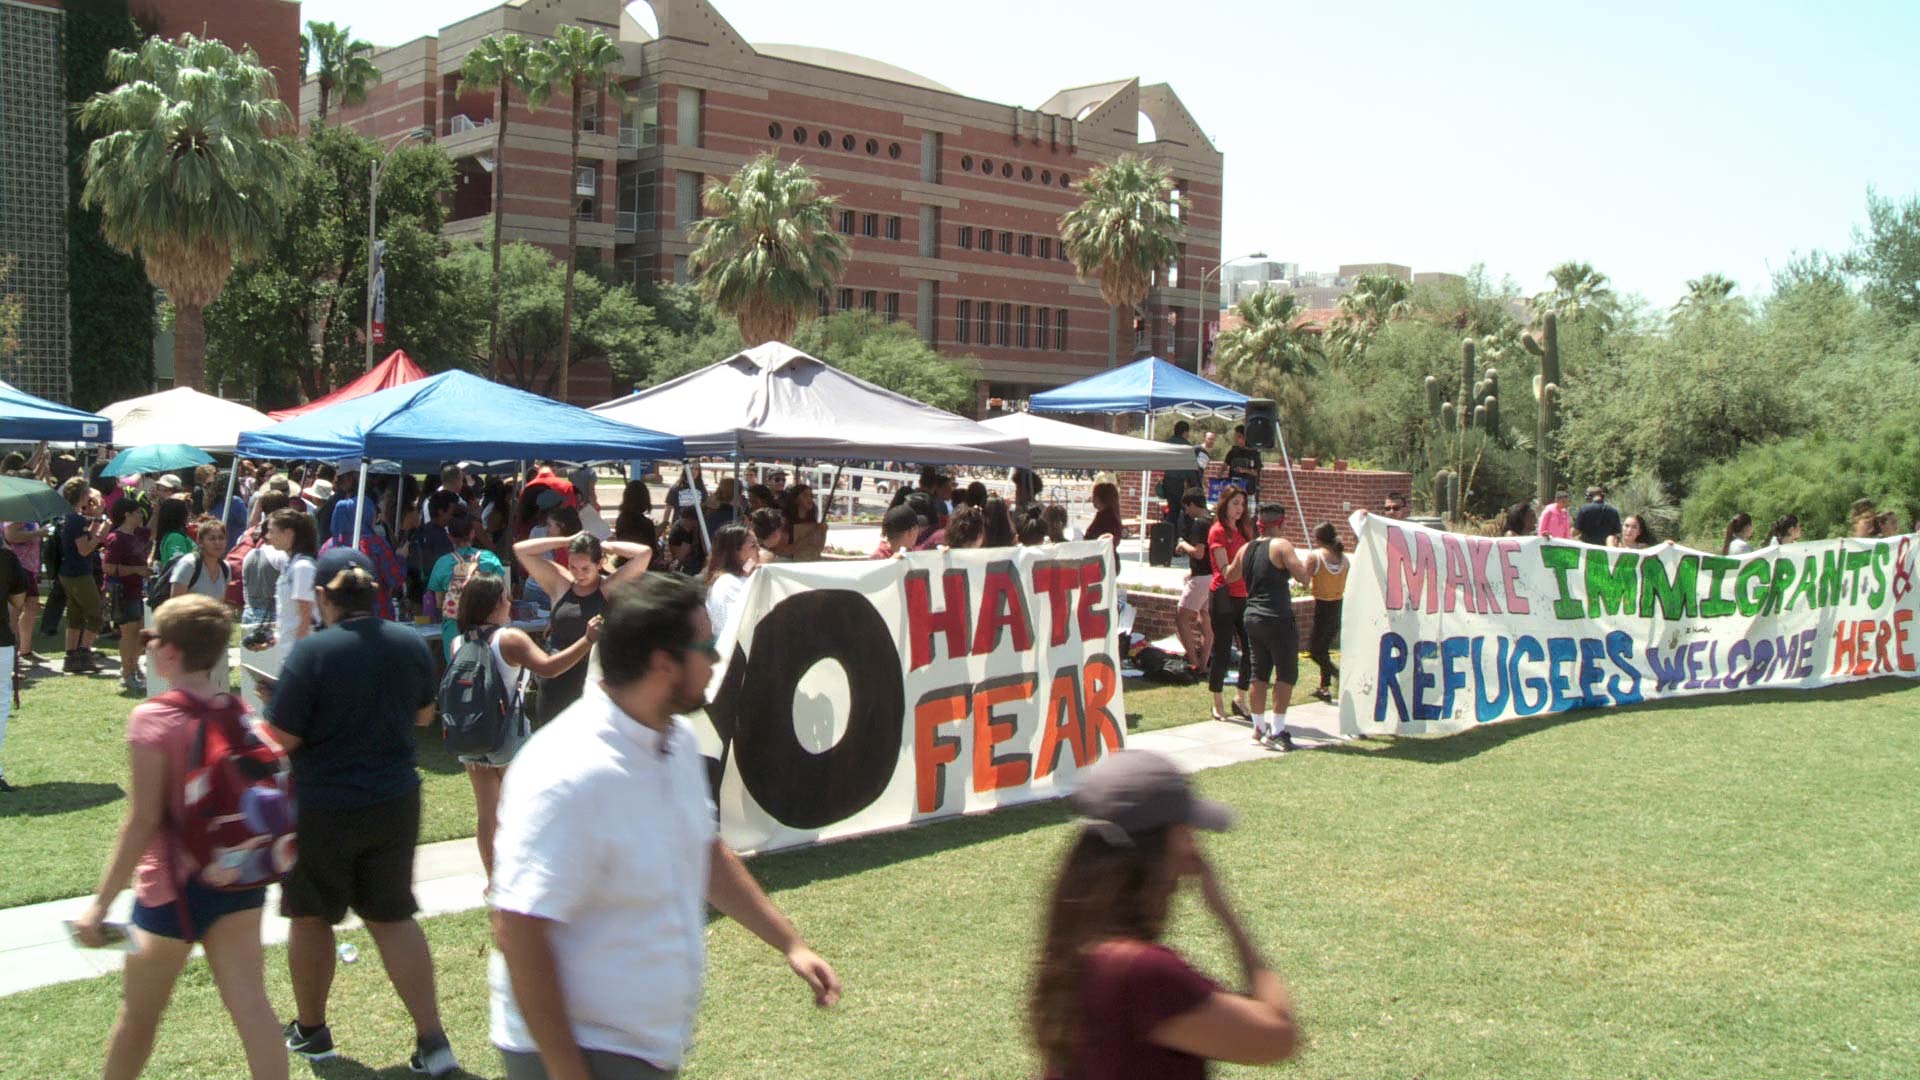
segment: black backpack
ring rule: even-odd
[[[194,559],[194,569],[188,584],[189,591],[196,585],[204,567],[197,549],[175,556],[148,578],[146,594],[146,604],[151,609],[156,609],[171,596],[171,580],[173,572],[182,559]]]
[[[519,686],[508,688],[494,660],[491,641],[497,627],[465,634],[445,670],[438,697],[445,747],[454,754],[489,754],[499,751],[512,737],[526,733],[525,690],[527,673],[523,670]]]

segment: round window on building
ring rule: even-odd
[[[822,148],[830,149],[834,140],[829,131],[823,129],[818,134],[816,140],[818,145]]]
[[[1071,179],[1069,174],[1063,172],[1059,178],[1061,188],[1070,188],[1071,184]]]
[[[1051,185],[1053,181],[1053,175],[1050,170],[1043,170],[1041,174],[1041,182],[1045,185]]]
[[[776,140],[781,139],[784,135],[784,130],[782,124],[775,122],[769,124],[767,129],[769,137]]]
[[[842,136],[841,145],[844,152],[852,152],[855,148],[858,142],[852,134],[847,134]]]
[[[865,144],[865,152],[871,156],[878,154],[878,145],[877,140],[869,138]]]
[[[1001,176],[1004,178],[1011,178],[1013,171],[1011,163],[1003,163],[1001,167]]]
[[[1034,170],[1029,166],[1024,166],[1021,173],[1023,181],[1032,181],[1034,177]]]
[[[896,143],[890,143],[888,147],[888,156],[892,159],[898,159],[901,155],[901,149],[900,144]]]
[[[983,159],[980,164],[980,173],[987,175],[991,175],[993,171],[993,163],[991,159]]]
[[[807,142],[808,136],[807,129],[798,125],[793,131],[793,141],[797,144],[803,145]]]
[[[960,162],[961,171],[972,171],[974,164],[974,158],[970,155],[964,155]]]

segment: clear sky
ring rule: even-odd
[[[811,44],[871,56],[923,74],[970,96],[1033,107],[1061,88],[1133,76],[1170,84],[1226,158],[1225,258],[1256,251],[1324,271],[1346,262],[1394,261],[1422,270],[1461,271],[1476,261],[1536,292],[1550,266],[1572,258],[1593,263],[1622,289],[1668,305],[1703,271],[1731,275],[1751,297],[1793,253],[1842,249],[1863,217],[1866,188],[1903,198],[1920,191],[1920,1],[1902,0],[1782,3],[1765,0],[1539,4],[1378,0],[1363,4],[1269,0],[900,2],[896,0],[713,0],[747,41]],[[495,5],[496,0],[304,0],[303,19],[343,22],[375,44],[398,44]]]

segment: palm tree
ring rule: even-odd
[[[1132,309],[1146,300],[1156,272],[1176,261],[1181,224],[1171,208],[1172,183],[1169,171],[1132,154],[1123,154],[1111,164],[1094,168],[1078,185],[1083,203],[1060,218],[1060,240],[1081,281],[1097,276],[1102,297],[1115,309]]]
[[[489,378],[497,378],[501,296],[501,232],[505,174],[504,162],[511,89],[517,87],[531,105],[536,95],[544,101],[546,89],[533,86],[530,74],[536,50],[518,34],[507,34],[502,37],[485,36],[464,58],[459,76],[462,89],[497,90],[493,176],[491,304],[487,358]]]
[[[605,93],[617,103],[624,103],[625,94],[614,78],[623,58],[617,42],[600,31],[589,31],[577,26],[560,26],[554,37],[543,44],[534,80],[548,90],[563,83],[568,87],[571,101],[571,145],[569,172],[578,160],[583,107],[587,92]],[[558,400],[568,401],[574,282],[577,260],[577,211],[570,211],[566,263],[567,267],[560,356]],[[572,178],[568,177],[568,190],[572,191]]]
[[[816,309],[820,291],[832,289],[847,257],[847,245],[832,227],[836,199],[821,194],[818,182],[801,164],[783,165],[770,153],[762,153],[723,183],[710,183],[702,200],[706,215],[690,227],[689,235],[699,243],[689,262],[698,291],[738,321],[740,338],[750,346],[790,338],[801,321]]]
[[[1215,344],[1215,357],[1223,374],[1230,380],[1256,388],[1275,379],[1313,374],[1324,354],[1317,335],[1300,324],[1306,312],[1297,294],[1266,288],[1247,297],[1233,308],[1242,324],[1222,334]]]
[[[291,142],[270,135],[291,125],[291,113],[276,95],[274,78],[250,48],[237,53],[220,42],[183,35],[176,41],[149,37],[137,51],[115,50],[108,56],[107,74],[119,85],[91,97],[78,109],[80,127],[99,134],[84,158],[83,205],[100,211],[103,236],[117,250],[143,258],[148,278],[174,301],[179,321],[197,325],[202,309],[220,294],[235,264],[264,253],[278,232],[283,213],[291,200],[300,160]]]
[[[324,123],[328,116],[330,100],[337,89],[339,101],[346,106],[364,102],[369,88],[380,81],[381,73],[368,56],[374,48],[368,41],[351,38],[351,27],[340,27],[330,22],[309,21],[307,31],[300,36],[302,74],[306,71],[313,55],[317,53],[318,121]]]
[[[1532,297],[1528,304],[1537,325],[1541,316],[1551,310],[1563,324],[1591,318],[1603,332],[1611,329],[1617,308],[1617,298],[1608,284],[1608,278],[1585,262],[1566,262],[1548,272],[1553,287]]]
[[[1700,315],[1728,308],[1741,302],[1731,296],[1738,286],[1736,282],[1719,273],[1708,273],[1699,278],[1686,281],[1688,292],[1672,309],[1672,317],[1679,318],[1692,315]]]
[[[1411,286],[1390,274],[1362,274],[1355,279],[1351,288],[1337,300],[1338,313],[1329,332],[1329,340],[1340,357],[1351,360],[1363,353],[1381,326],[1390,321],[1406,317],[1411,311]]]

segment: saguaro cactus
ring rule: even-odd
[[[1430,419],[1435,423],[1435,436],[1430,445],[1431,458],[1445,464],[1434,473],[1434,512],[1452,523],[1460,513],[1463,487],[1472,471],[1467,434],[1475,429],[1492,436],[1500,427],[1498,370],[1489,367],[1477,381],[1475,375],[1477,348],[1471,339],[1462,342],[1458,382],[1450,394],[1439,377],[1427,376],[1424,383]]]
[[[1557,337],[1557,316],[1550,312],[1543,316],[1541,331],[1537,339],[1531,332],[1523,337],[1523,344],[1528,351],[1540,359],[1541,370],[1534,383],[1534,393],[1537,404],[1535,451],[1537,470],[1536,495],[1542,507],[1552,501],[1559,482],[1556,465],[1559,406],[1562,394],[1562,377]]]

